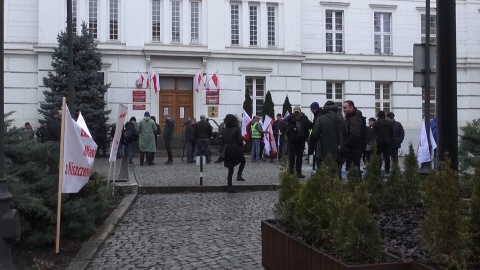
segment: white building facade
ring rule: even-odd
[[[228,113],[241,115],[246,90],[254,100],[254,113],[260,114],[266,91],[271,92],[276,112],[280,112],[287,94],[292,106],[301,105],[307,116],[311,116],[309,105],[314,102],[353,100],[366,118],[375,116],[378,110],[393,111],[406,130],[407,138],[416,144],[422,117],[423,95],[422,88],[413,86],[413,44],[422,42],[425,37],[425,1],[407,0],[363,0],[345,1],[285,0],[258,1],[200,0],[73,0],[75,29],[79,30],[82,22],[86,22],[94,33],[103,56],[104,82],[112,84],[105,98],[111,111],[110,122],[116,121],[118,104],[127,104],[130,116],[142,117],[145,110],[158,117],[167,112],[177,120],[177,131],[187,118],[205,114],[219,122]],[[39,103],[43,101],[43,79],[51,69],[51,57],[58,33],[66,27],[66,0],[5,0],[5,111],[17,111],[13,116],[18,126],[28,121],[37,126]],[[459,125],[480,117],[480,0],[457,0],[458,112]],[[206,91],[203,86],[196,92],[194,81],[196,72],[203,74],[218,74],[220,90],[216,93]],[[148,70],[160,76],[160,91],[156,94],[153,87],[137,89],[136,82],[139,72],[146,78]],[[435,2],[433,1],[430,21],[432,42],[436,42]],[[431,116],[435,114],[435,92],[433,88]]]

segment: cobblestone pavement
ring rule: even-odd
[[[162,194],[139,196],[124,219],[115,230],[114,234],[107,239],[90,265],[88,269],[222,269],[244,269],[248,270],[263,269],[261,263],[260,220],[273,217],[273,209],[278,194],[274,191],[267,192],[244,192],[235,194],[223,193],[200,193]]]

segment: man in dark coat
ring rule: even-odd
[[[311,112],[313,113],[314,117],[312,122],[314,126],[316,122],[316,121],[323,113],[323,109],[319,106],[318,102],[313,102],[310,106]],[[313,155],[315,160],[315,156],[314,154],[316,150],[316,142],[312,141],[310,136],[310,138],[308,141],[308,156]]]
[[[187,163],[194,163],[195,151],[195,135],[194,130],[195,126],[195,122],[193,119],[188,121],[187,122],[185,126],[185,136],[187,148]]]
[[[126,138],[124,138],[127,144],[127,154],[128,164],[130,165],[134,165],[133,159],[134,153],[139,136],[137,132],[136,123],[136,119],[135,117],[131,117],[129,121],[125,125],[125,130],[128,135]]]
[[[243,138],[241,134],[241,130],[238,125],[238,119],[233,114],[227,114],[224,120],[225,124],[225,128],[222,133],[222,139],[225,146],[225,150],[224,167],[228,167],[228,174],[227,178],[228,184],[228,192],[233,193],[237,192],[232,186],[232,180],[234,169],[236,165],[240,164],[237,174],[237,181],[246,181],[242,176],[246,161],[243,151]]]
[[[171,165],[173,164],[173,160],[171,147],[171,143],[173,139],[175,126],[175,120],[171,118],[172,117],[168,114],[164,114],[165,124],[164,131],[163,135],[165,146],[167,152],[168,160],[164,163],[167,165]]]
[[[52,117],[47,120],[47,140],[50,141],[55,141],[60,142],[61,138],[61,111],[53,111],[51,116]]]
[[[387,115],[387,120],[388,120],[392,123],[393,133],[392,135],[390,149],[391,147],[391,156],[392,162],[398,164],[398,158],[399,150],[404,139],[405,135],[404,129],[401,123],[395,120],[395,114],[392,112],[388,112]]]
[[[197,155],[206,157],[206,164],[210,163],[211,159],[209,152],[209,149],[210,139],[212,135],[213,131],[213,129],[209,122],[206,121],[206,118],[204,114],[200,115],[200,121],[196,123],[195,128],[195,135],[197,151]]]
[[[377,155],[381,156],[380,161],[380,169],[382,165],[382,157],[385,161],[385,173],[389,174],[390,170],[390,149],[391,139],[393,134],[393,130],[392,125],[385,117],[385,111],[379,111],[377,115],[377,121],[373,124],[373,129],[375,133],[377,145]]]
[[[289,162],[289,172],[293,174],[295,167],[297,177],[301,178],[305,178],[305,175],[302,174],[302,164],[303,152],[305,147],[305,143],[308,137],[309,130],[313,127],[312,123],[305,114],[301,112],[301,108],[299,106],[295,106],[293,111],[293,115],[287,116],[284,120],[288,125],[287,138],[288,136]]]
[[[338,156],[339,152],[339,148],[343,148],[343,143],[347,132],[345,121],[342,116],[337,113],[338,108],[335,102],[331,101],[327,101],[324,106],[323,111],[324,114],[318,117],[312,130],[311,139],[316,145],[316,160],[318,168],[330,152],[334,160],[336,160],[339,168],[339,176],[341,179],[341,169],[343,162]]]
[[[346,170],[348,171],[352,163],[360,170],[360,162],[364,147],[364,134],[366,126],[365,119],[362,115],[362,112],[356,108],[353,101],[348,100],[343,102],[343,111],[345,115],[347,132],[346,140],[344,144],[345,155],[346,163]]]

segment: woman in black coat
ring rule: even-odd
[[[222,134],[222,138],[225,148],[224,167],[228,167],[228,192],[233,193],[237,192],[232,186],[232,180],[234,169],[236,165],[240,164],[237,174],[237,181],[246,181],[242,176],[243,170],[245,166],[245,157],[243,153],[243,140],[236,116],[229,114],[224,119],[225,124],[225,128]]]

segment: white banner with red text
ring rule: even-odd
[[[114,138],[112,139],[112,143],[110,149],[110,154],[109,161],[112,162],[116,161],[117,157],[117,153],[120,142],[121,137],[124,123],[127,115],[128,110],[127,106],[123,105],[124,104],[119,104],[118,115],[116,123],[116,126]]]

